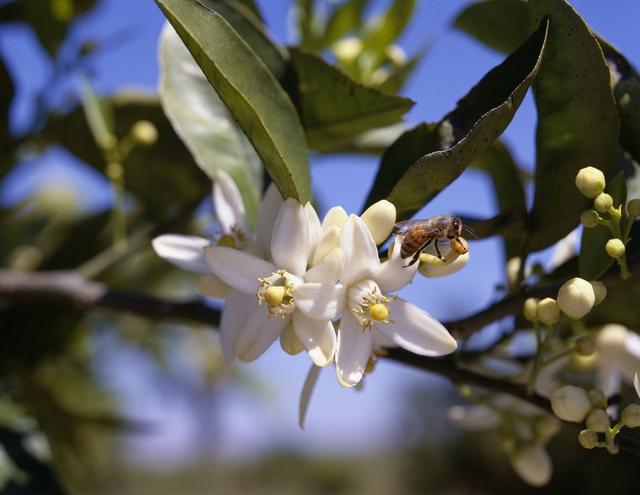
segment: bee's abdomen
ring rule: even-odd
[[[420,245],[416,241],[416,239],[405,239],[401,245],[401,258],[407,258],[413,255],[419,249]]]

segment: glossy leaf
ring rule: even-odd
[[[579,224],[579,214],[589,206],[589,201],[575,187],[575,176],[582,167],[593,165],[609,175],[616,157],[619,119],[614,99],[611,93],[609,71],[596,38],[573,8],[565,0],[530,0],[529,5],[532,21],[537,22],[548,15],[551,19],[547,48],[534,87],[534,92],[538,116],[536,139],[537,148],[534,203],[530,215],[531,235],[527,243],[529,251],[537,251],[547,247],[564,237]]]
[[[243,5],[251,11],[256,18],[262,22],[263,20],[262,16],[259,9],[256,4],[253,0],[237,0],[237,3],[239,3]]]
[[[253,222],[257,217],[259,199],[262,188],[262,168],[260,160],[255,151],[224,105],[171,25],[167,23],[161,33],[159,47],[160,76],[158,91],[163,108],[177,133],[188,147],[196,162],[209,177],[214,179],[217,170],[222,169],[231,175],[241,192],[247,213]]]
[[[290,50],[294,68],[296,72],[300,94],[298,104],[300,113],[310,146],[323,151],[336,149],[349,142],[356,136],[366,131],[386,126],[400,121],[403,114],[415,104],[409,99],[380,92],[356,82],[334,67],[325,62],[322,58],[296,48]]]
[[[362,24],[362,15],[364,10],[369,2],[369,0],[349,0],[338,6],[331,12],[324,31],[323,42],[323,46],[329,46],[340,38],[357,28]]]
[[[156,0],[161,8],[222,100],[247,136],[283,196],[296,198],[303,203],[311,199],[306,140],[295,109],[290,99],[264,64],[225,19],[216,12],[194,2],[178,0]]]
[[[421,126],[404,135],[385,154],[367,202],[367,205],[385,197],[395,204],[400,218],[407,218],[435,197],[439,192],[456,179],[479,153],[496,140],[510,122],[525,95],[537,72],[545,45],[548,22],[542,21],[536,32],[519,48],[502,63],[489,72],[458,104],[457,108],[446,116],[437,126]],[[414,153],[406,153],[400,149],[409,145]]]

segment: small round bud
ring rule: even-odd
[[[551,404],[554,414],[562,420],[574,422],[582,422],[591,409],[592,405],[586,392],[584,389],[570,385],[564,385],[552,392],[550,399]]]
[[[383,303],[378,303],[371,306],[369,310],[372,320],[377,321],[385,321],[389,315],[389,310]]]
[[[398,45],[392,44],[387,47],[386,52],[387,56],[391,62],[395,65],[400,66],[404,65],[407,61],[407,55],[403,48]]]
[[[606,244],[605,248],[608,255],[613,258],[618,258],[622,256],[625,252],[625,246],[621,239],[614,238],[609,240]]]
[[[353,61],[362,51],[362,42],[359,38],[352,36],[341,39],[333,45],[333,50],[337,58],[342,61],[347,62]]]
[[[606,297],[607,293],[607,289],[604,283],[599,281],[590,281],[594,291],[595,299],[594,305],[599,305]]]
[[[559,290],[557,299],[560,309],[572,319],[579,319],[583,317],[592,309],[595,302],[595,295],[593,287],[590,283],[583,279],[576,277],[563,284]]]
[[[595,353],[596,349],[595,343],[593,339],[589,336],[582,336],[577,339],[574,345],[574,350],[579,356],[584,357],[590,357]]]
[[[581,446],[587,449],[592,449],[597,446],[598,440],[596,432],[587,429],[581,431],[578,436],[578,440]]]
[[[606,412],[602,409],[593,409],[588,415],[586,419],[586,424],[589,429],[595,432],[603,433],[609,428],[610,424],[609,418]]]
[[[396,220],[396,209],[392,202],[385,200],[380,200],[369,207],[361,216],[362,221],[363,221],[372,235],[374,241],[377,245],[383,243],[391,233],[394,227]]]
[[[516,284],[517,279],[521,264],[521,257],[513,257],[508,260],[506,265],[507,279],[509,286],[512,287]]]
[[[613,200],[612,196],[606,193],[600,193],[594,200],[594,206],[596,210],[602,213],[607,213],[612,206],[613,208]]]
[[[133,126],[132,131],[132,135],[136,141],[140,144],[148,146],[155,144],[158,139],[158,132],[156,126],[152,122],[145,120],[141,120],[136,122]]]
[[[630,217],[640,217],[640,199],[633,199],[628,202],[627,207],[627,211]]]
[[[594,408],[606,410],[607,406],[607,401],[606,397],[602,391],[596,389],[588,390],[588,395],[591,402]]]
[[[630,404],[622,410],[621,416],[621,420],[624,425],[630,428],[635,428],[640,426],[640,405],[636,404]]]
[[[539,302],[539,299],[535,298],[529,298],[525,300],[523,308],[523,312],[526,319],[533,322],[537,321],[537,310]]]
[[[590,166],[581,169],[578,173],[575,180],[576,185],[582,194],[589,198],[593,199],[603,192],[606,183],[604,174],[599,169]]]
[[[552,464],[549,456],[544,447],[537,445],[533,445],[518,450],[512,455],[510,460],[515,471],[522,480],[530,485],[538,487],[546,485],[550,480],[552,473]]]
[[[546,325],[552,325],[556,323],[559,319],[559,308],[557,302],[552,298],[545,298],[538,303],[536,316],[538,320],[542,323]]]
[[[594,210],[586,210],[581,213],[580,218],[581,223],[587,228],[593,228],[597,226],[599,221],[599,217],[598,213]]]
[[[464,239],[464,238],[460,237],[450,241],[450,245],[452,250],[459,254],[465,254],[469,252],[468,242]]]

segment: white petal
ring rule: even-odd
[[[337,379],[341,386],[346,387],[352,387],[358,384],[363,377],[367,362],[371,354],[372,348],[372,332],[368,330],[364,330],[351,312],[346,312],[341,320],[338,332],[338,346],[336,356],[336,361]]]
[[[339,245],[340,229],[335,226],[330,226],[328,229],[324,230],[320,239],[314,249],[313,252],[310,265],[314,266],[323,260],[323,259],[328,253]]]
[[[309,257],[311,257],[320,238],[322,234],[322,230],[320,221],[318,216],[312,204],[309,201],[305,206],[305,211],[307,215],[307,219],[309,227]]]
[[[222,299],[226,298],[230,289],[228,285],[222,281],[219,277],[214,274],[201,275],[195,284],[198,290],[208,297]]]
[[[361,216],[362,219],[369,229],[376,244],[382,244],[389,236],[392,232],[396,221],[396,209],[394,204],[386,200],[380,200],[369,207]]]
[[[208,273],[209,271],[203,257],[203,249],[211,244],[210,240],[194,236],[187,236],[170,234],[166,234],[152,239],[152,246],[158,255],[182,269],[189,271],[200,273]]]
[[[397,291],[412,281],[420,263],[417,262],[412,265],[407,266],[410,260],[401,258],[401,248],[402,238],[396,237],[391,257],[380,265],[374,277],[380,288],[383,293],[393,292]]]
[[[470,253],[469,252],[457,256],[449,261],[449,255],[445,255],[445,263],[435,257],[431,257],[429,262],[425,262],[429,254],[422,253],[420,260],[420,266],[419,270],[421,274],[427,277],[439,277],[449,275],[455,273],[463,268],[467,263],[469,261]]]
[[[239,229],[244,233],[248,233],[247,227],[245,210],[241,195],[233,179],[225,171],[217,170],[215,177],[215,181],[213,185],[213,199],[214,209],[223,233],[231,235],[233,226]]]
[[[439,356],[449,354],[455,351],[457,347],[457,343],[445,328],[433,317],[416,306],[399,298],[386,303],[390,311],[389,318],[392,322],[388,324],[374,322],[374,329],[386,334],[398,345],[416,354],[428,356]]]
[[[254,309],[259,306],[255,297],[233,289],[231,289],[226,299],[221,318],[219,330],[224,361],[227,367],[231,365],[235,360],[235,346],[237,335],[240,329]]]
[[[205,260],[210,269],[223,281],[233,288],[250,294],[254,294],[259,284],[258,278],[267,276],[276,269],[272,264],[264,260],[236,249],[219,246],[209,246],[205,251]]]
[[[331,252],[327,254],[321,262],[306,272],[305,277],[305,281],[310,282],[316,282],[330,284],[335,284],[340,277],[344,266],[344,253],[340,248],[336,247]]]
[[[640,397],[640,377],[637,371],[634,375],[634,381],[633,379],[634,387],[638,396]]]
[[[270,256],[272,234],[274,223],[283,200],[282,196],[273,182],[269,186],[264,196],[263,196],[256,226],[257,241],[265,255]]]
[[[348,220],[348,216],[345,210],[341,206],[337,206],[330,209],[326,214],[322,222],[322,227],[323,231],[333,226],[338,227],[336,228],[341,229]]]
[[[312,365],[308,373],[304,383],[300,398],[299,409],[299,427],[304,430],[304,424],[311,396],[316,385],[320,372],[322,368]]]
[[[241,361],[248,362],[253,361],[262,355],[278,337],[288,322],[288,318],[274,317],[270,317],[267,309],[265,305],[262,305],[254,307],[248,318],[238,332],[235,344],[235,354]]]
[[[333,360],[336,348],[336,334],[333,325],[330,321],[324,321],[312,319],[307,317],[298,310],[293,313],[293,323],[296,334],[301,341],[316,366],[324,367],[330,364]]]
[[[340,235],[340,248],[345,252],[345,267],[341,279],[342,282],[347,285],[362,279],[371,278],[380,265],[376,246],[371,235],[363,221],[355,215],[351,215],[349,219],[342,229]]]
[[[397,344],[388,336],[380,332],[372,332],[372,336],[373,346],[374,350],[380,350],[384,348],[392,348],[397,347]]]
[[[313,282],[308,282],[298,286],[295,290],[295,301],[296,309],[300,310],[311,318],[322,320],[331,320],[337,317],[342,311],[344,307],[346,295],[346,287],[342,284],[324,284]]]
[[[540,444],[535,446],[527,447],[519,451],[511,457],[511,464],[515,471],[522,480],[533,486],[540,487],[545,485],[550,481],[553,469],[551,460],[545,449]]]
[[[308,257],[309,237],[309,222],[304,207],[293,198],[288,198],[282,205],[275,221],[271,243],[271,255],[278,268],[283,268],[294,275],[303,276],[306,270]]]

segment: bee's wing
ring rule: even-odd
[[[428,222],[428,220],[420,219],[412,219],[414,220],[409,220],[396,223],[394,227],[394,233],[400,233],[404,232],[412,227],[416,225],[421,224]]]

